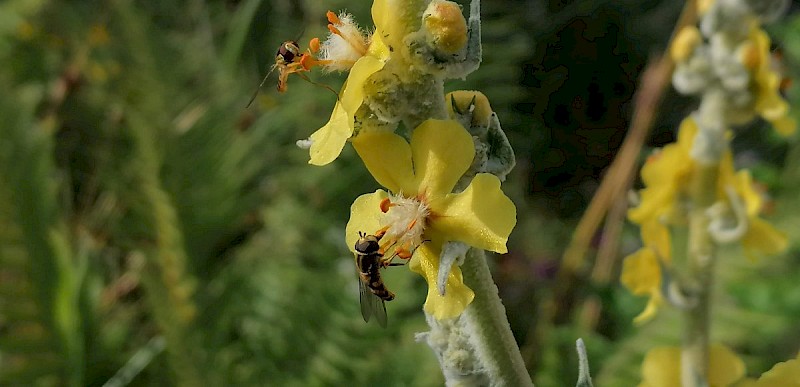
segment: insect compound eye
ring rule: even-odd
[[[290,63],[300,54],[300,50],[298,46],[295,42],[291,41],[287,41],[282,44],[278,50],[277,55],[278,57],[282,58],[285,62]]]
[[[366,238],[362,238],[357,241],[354,247],[355,251],[361,254],[367,255],[376,253],[380,248],[380,247],[377,241],[374,237],[370,238],[368,237]]]

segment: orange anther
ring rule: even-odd
[[[396,250],[396,252],[397,256],[402,259],[409,259],[412,257],[413,253],[407,249],[403,248]]]
[[[316,38],[312,38],[309,42],[309,50],[313,53],[315,53],[319,51],[320,47],[320,42],[319,38],[314,37]]]
[[[332,33],[336,35],[343,36],[341,32],[335,26],[331,24],[328,24],[328,30]]]
[[[384,226],[384,227],[376,231],[374,234],[378,239],[382,238],[389,228],[389,226]]]
[[[332,24],[341,24],[341,22],[337,15],[333,12],[329,10],[326,14],[327,20]]]
[[[393,202],[392,204],[389,198],[385,198],[381,200],[380,204],[380,208],[383,213],[387,213],[389,211],[390,207],[394,206]]]
[[[311,55],[307,54],[303,54],[301,57],[299,62],[305,70],[309,70],[316,64],[316,60]]]
[[[417,219],[413,219],[409,224],[407,228],[409,230],[410,230],[416,225],[417,221]]]

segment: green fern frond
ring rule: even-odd
[[[35,122],[33,108],[37,95],[30,90],[20,90],[17,101],[0,98],[0,116],[4,117],[0,134],[0,220],[3,225],[1,238],[5,239],[1,253],[3,280],[19,283],[20,287],[5,287],[2,295],[3,317],[8,319],[8,326],[3,335],[10,352],[2,354],[11,358],[10,369],[0,369],[0,378],[54,379],[66,385],[78,386],[84,383],[84,354],[82,327],[78,309],[82,276],[78,258],[74,256],[58,205],[58,182],[52,156],[53,142],[46,125]]]

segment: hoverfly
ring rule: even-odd
[[[338,93],[328,86],[310,80],[303,72],[308,72],[313,66],[322,65],[329,62],[315,58],[314,54],[320,50],[320,42],[318,38],[312,38],[309,43],[309,48],[303,53],[295,40],[287,40],[281,44],[276,53],[275,62],[262,80],[258,87],[255,91],[247,105],[248,108],[255,99],[259,91],[273,71],[278,70],[278,76],[277,91],[281,93],[286,92],[288,78],[290,74],[296,74],[308,82],[312,84],[326,88],[332,92],[338,97]]]
[[[359,283],[359,289],[361,313],[364,321],[368,323],[373,314],[381,327],[387,327],[387,315],[384,301],[390,301],[395,298],[395,294],[387,289],[380,275],[380,269],[387,266],[398,266],[403,264],[397,263],[391,263],[391,259],[385,259],[379,242],[384,232],[372,236],[359,231],[359,239],[354,246],[357,271]]]

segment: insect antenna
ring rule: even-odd
[[[264,77],[258,87],[254,92],[251,98],[246,106],[246,110],[251,105],[256,98],[261,88],[265,83],[268,78],[278,65],[276,64],[272,66],[268,72]],[[337,97],[338,99],[338,94]]]

